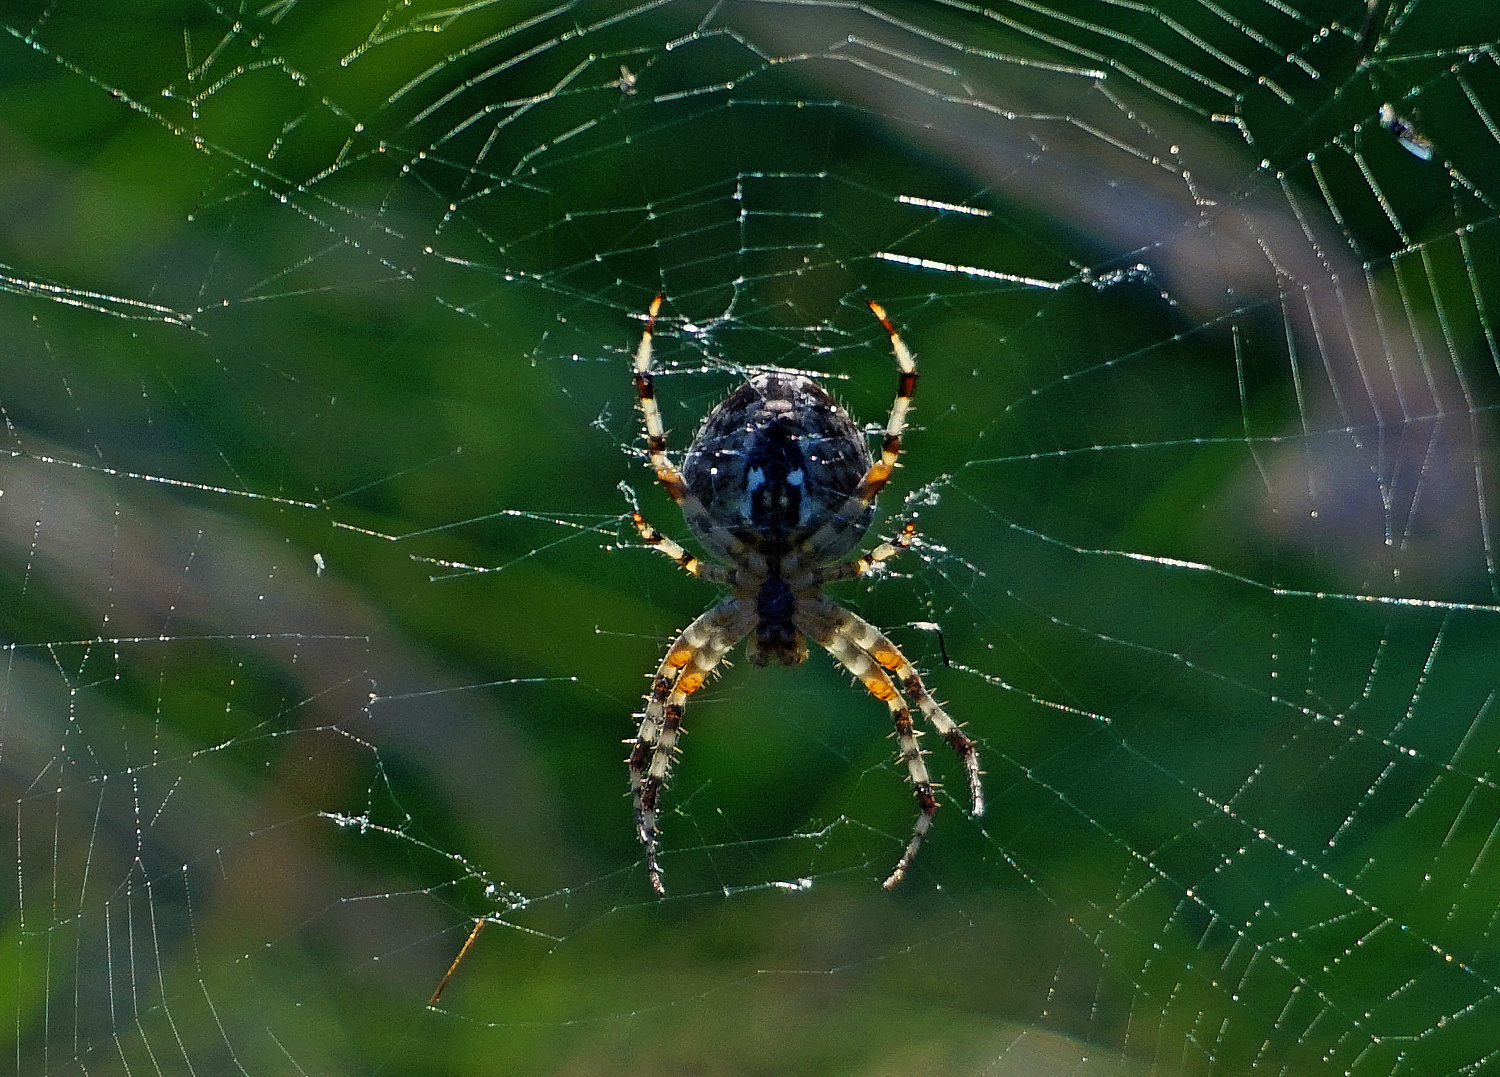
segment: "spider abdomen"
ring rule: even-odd
[[[709,526],[717,525],[774,561],[803,542],[841,510],[858,488],[873,460],[859,427],[826,391],[808,377],[780,372],[757,374],[712,411],[689,450],[683,465],[683,477],[706,511]],[[821,552],[833,560],[854,547],[870,525],[874,505],[863,505],[833,548]],[[701,540],[707,529],[692,526]]]

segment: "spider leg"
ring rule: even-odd
[[[665,893],[657,857],[657,806],[659,795],[668,778],[677,747],[687,697],[700,688],[727,652],[748,632],[754,621],[754,607],[731,596],[695,620],[673,641],[654,676],[636,737],[626,742],[631,745],[628,763],[638,837],[646,852],[648,872],[653,889],[659,896]]]
[[[971,815],[977,817],[983,815],[985,807],[977,750],[972,740],[931,695],[919,674],[892,640],[873,625],[856,615],[844,611],[849,619],[844,631],[855,645],[868,654],[883,668],[893,674],[898,683],[916,702],[924,717],[960,758],[965,768],[971,795]]]
[[[861,557],[812,569],[810,574],[814,583],[819,585],[847,580],[862,576],[876,565],[892,559],[911,546],[916,534],[915,524],[907,522],[899,533],[890,540],[880,544]]]
[[[714,522],[698,497],[694,494],[681,473],[667,455],[666,433],[659,406],[656,400],[652,362],[654,326],[664,297],[659,294],[653,300],[648,310],[647,324],[633,359],[633,378],[642,414],[647,440],[648,461],[658,481],[679,506],[689,527],[695,534],[707,536],[706,544],[726,560],[735,563],[744,563],[747,556],[753,561],[761,559],[750,554],[745,545]],[[684,568],[689,567],[679,559]]]
[[[690,574],[712,583],[728,586],[733,584],[734,570],[726,566],[703,561],[690,553],[674,540],[660,532],[637,511],[632,511],[631,516],[634,524],[645,543],[659,550]]]
[[[823,597],[806,603],[798,618],[799,627],[813,638],[891,710],[899,747],[897,756],[905,763],[921,813],[904,854],[883,885],[888,890],[900,882],[919,850],[938,806],[917,740],[909,708],[896,683],[913,697],[924,717],[963,760],[970,786],[973,816],[983,815],[984,807],[980,768],[974,743],[928,692],[919,674],[891,640],[865,620]]]
[[[654,325],[664,297],[658,293],[649,307],[647,323],[633,360],[634,382],[642,412],[647,439],[649,461],[659,481],[676,502],[681,504],[685,497],[692,496],[681,474],[666,455],[666,437],[660,411],[655,399],[653,373],[651,368]]]
[[[907,418],[918,381],[918,373],[914,357],[902,339],[882,306],[871,300],[869,306],[889,336],[898,369],[897,391],[885,429],[879,456],[867,470],[855,490],[823,526],[801,544],[799,551],[804,563],[815,564],[823,551],[841,546],[845,549],[854,544],[841,541],[863,518],[865,511],[889,481],[900,455]]]
[[[914,728],[910,709],[889,676],[844,633],[836,631],[827,638],[817,640],[840,664],[861,681],[869,692],[886,703],[891,712],[898,749],[898,759],[906,765],[909,779],[920,810],[912,835],[898,863],[882,885],[886,889],[893,889],[905,875],[925,839],[938,805],[933,792],[934,786],[926,767],[918,740],[920,732]]]
[[[858,496],[863,504],[869,504],[889,479],[899,457],[908,414],[918,379],[918,373],[914,357],[901,338],[883,307],[871,300],[869,306],[888,334],[898,367],[898,388],[886,426],[881,448],[881,459],[872,464],[863,481]]]

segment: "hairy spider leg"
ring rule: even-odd
[[[846,619],[838,631],[893,676],[902,689],[915,700],[923,716],[959,757],[964,765],[970,787],[972,816],[978,817],[984,814],[985,807],[977,749],[960,725],[942,707],[928,691],[918,672],[891,639],[869,622],[825,598],[819,600],[840,611]]]
[[[654,325],[664,297],[658,293],[648,309],[647,324],[633,359],[633,378],[645,426],[649,462],[660,484],[679,506],[691,531],[702,538],[706,548],[728,563],[742,563],[748,552],[746,546],[714,521],[666,453],[667,441],[660,410],[656,400],[652,364]],[[683,567],[696,575],[701,575],[679,559]]]
[[[914,523],[907,522],[899,533],[890,540],[880,544],[861,557],[809,569],[807,584],[818,586],[861,577],[876,565],[892,559],[910,547],[915,538],[916,532]],[[797,582],[802,584],[800,577]]]
[[[660,532],[643,517],[639,511],[632,511],[631,517],[643,541],[661,552],[690,574],[715,584],[732,587],[736,578],[735,570],[727,566],[703,561],[690,553],[674,540]]]
[[[672,643],[654,676],[637,736],[627,742],[631,748],[628,760],[638,839],[646,850],[648,873],[654,892],[665,895],[657,854],[657,803],[660,792],[667,782],[676,752],[687,697],[700,688],[727,652],[749,632],[754,623],[754,607],[730,596],[691,623]]]
[[[888,675],[848,637],[836,629],[825,629],[825,635],[813,637],[873,695],[889,706],[894,726],[894,735],[898,743],[897,759],[905,765],[920,811],[910,839],[897,865],[882,885],[889,891],[902,880],[922,845],[938,806],[934,793],[934,785],[926,768],[918,738],[922,734],[914,727],[910,708]]]
[[[917,672],[892,641],[870,623],[821,595],[806,602],[799,614],[799,626],[863,684],[870,693],[886,703],[891,711],[898,743],[898,759],[905,763],[921,811],[907,848],[883,887],[890,890],[901,881],[919,850],[938,806],[916,737],[920,734],[913,729],[911,711],[899,689],[904,689],[916,701],[923,716],[963,761],[969,781],[973,816],[983,815],[984,803],[977,751],[972,741],[929,693]]]
[[[825,551],[847,546],[843,538],[859,525],[865,511],[889,481],[900,455],[907,418],[918,381],[915,359],[881,305],[869,300],[870,308],[888,334],[898,367],[897,391],[886,425],[879,456],[867,470],[856,489],[827,522],[801,544],[797,559],[800,563],[815,564],[823,557]]]

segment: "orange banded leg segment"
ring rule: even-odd
[[[919,814],[910,839],[898,863],[883,884],[884,889],[892,889],[903,879],[929,831],[938,804],[933,793],[934,787],[925,765],[918,739],[920,733],[914,728],[910,709],[887,673],[844,632],[836,631],[829,638],[818,640],[834,658],[859,680],[871,694],[885,702],[891,711],[898,748],[897,758],[906,765],[910,782],[919,807]]]
[[[881,305],[871,300],[868,304],[889,337],[898,368],[897,392],[886,424],[879,457],[868,469],[855,490],[829,521],[802,544],[801,550],[810,555],[809,560],[816,560],[819,551],[837,546],[839,537],[850,529],[853,521],[861,519],[864,512],[889,481],[900,456],[907,419],[918,380],[918,372],[914,358]]]
[[[914,358],[887,315],[883,307],[871,300],[869,306],[889,336],[898,367],[898,389],[888,420],[881,448],[881,461],[871,468],[872,473],[883,464],[885,468],[881,485],[895,466],[901,450],[902,439],[912,398],[918,381],[918,374]]]
[[[666,455],[666,437],[659,407],[656,401],[652,363],[654,327],[664,297],[658,294],[653,300],[648,310],[647,324],[633,359],[633,378],[641,409],[646,432],[649,462],[658,480],[679,505],[689,493],[681,474]]]
[[[657,817],[659,793],[666,785],[676,753],[687,696],[701,688],[725,654],[752,627],[753,611],[748,615],[730,599],[699,617],[673,642],[655,674],[636,737],[626,742],[632,746],[627,758],[638,838],[646,852],[648,873],[653,889],[659,896],[665,894],[657,854]]]
[[[964,764],[970,787],[973,817],[981,816],[985,808],[977,750],[973,742],[930,694],[917,671],[891,640],[871,624],[854,614],[844,611],[848,619],[842,630],[860,650],[866,653],[884,669],[892,673],[902,689],[915,701],[924,717],[953,750]]]
[[[680,507],[689,526],[696,534],[708,536],[705,543],[725,557],[738,563],[749,553],[743,544],[722,528],[715,525],[699,499],[691,490],[681,473],[667,456],[667,438],[655,391],[654,374],[652,366],[654,326],[664,298],[658,293],[648,309],[647,325],[632,360],[633,379],[641,410],[647,441],[648,462],[660,484]],[[696,575],[704,575],[692,569],[675,554],[668,554]],[[636,513],[638,529],[643,522]],[[656,543],[642,531],[648,542]],[[706,576],[717,583],[723,581]]]

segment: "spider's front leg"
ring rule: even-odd
[[[649,307],[646,326],[632,362],[634,382],[646,432],[649,463],[663,487],[680,504],[691,495],[680,473],[667,456],[665,429],[655,397],[654,371],[652,365],[654,328],[664,297],[658,293]]]
[[[869,306],[887,332],[898,369],[897,391],[887,420],[878,458],[873,461],[851,494],[817,531],[800,544],[799,553],[806,564],[820,561],[822,550],[847,550],[857,541],[847,538],[852,530],[864,530],[860,523],[869,507],[888,483],[900,457],[909,413],[919,377],[915,358],[900,336],[883,307],[871,300]],[[875,560],[882,560],[899,552],[898,548]]]
[[[654,676],[637,735],[627,742],[632,748],[627,760],[634,806],[637,835],[646,852],[648,873],[654,892],[665,895],[657,855],[657,808],[659,795],[668,778],[677,747],[687,697],[700,688],[725,655],[754,625],[754,607],[731,596],[690,624],[672,644]]]
[[[664,297],[657,294],[648,310],[647,323],[632,361],[633,379],[646,436],[648,463],[660,484],[679,506],[690,529],[701,537],[712,553],[729,562],[744,564],[756,557],[742,542],[716,523],[668,455],[666,431],[656,396],[653,357],[654,328]],[[634,522],[645,540],[667,553],[687,571],[721,583],[716,574],[701,571],[702,563],[684,554],[681,547],[665,539],[637,513],[633,513]]]

